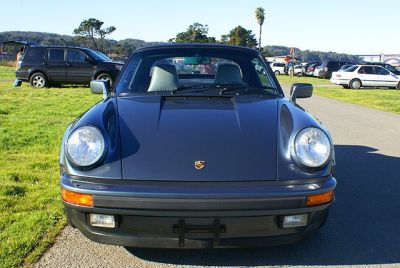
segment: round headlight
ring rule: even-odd
[[[308,167],[314,168],[319,167],[326,163],[330,157],[331,153],[331,145],[330,141],[328,137],[324,132],[316,128],[311,127],[301,130],[296,136],[294,142],[293,151],[294,155],[298,161],[302,164]]]
[[[66,150],[69,160],[76,165],[84,167],[92,165],[98,161],[103,156],[105,146],[104,139],[101,133],[97,128],[89,126],[83,126],[73,131],[68,138],[66,144]]]

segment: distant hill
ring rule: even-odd
[[[332,52],[323,52],[319,51],[301,50],[295,47],[295,57],[303,62],[321,62],[325,60],[332,60],[345,61],[355,63],[359,63],[361,59],[357,56],[348,54]],[[289,55],[289,47],[272,45],[263,47],[263,54],[268,57],[275,56],[282,56]]]
[[[90,43],[86,43],[85,41],[74,36],[67,35],[63,35],[52,33],[41,32],[19,31],[8,31],[4,32],[0,32],[0,43],[7,41],[13,40],[26,41],[33,43],[45,45],[59,45],[80,46],[92,48]],[[131,54],[135,49],[142,47],[162,43],[160,42],[147,42],[143,40],[135,39],[126,39],[117,41],[112,39],[107,39],[105,45],[105,53],[109,55],[113,56],[117,58],[125,58]],[[15,48],[5,47],[3,51],[15,52]]]

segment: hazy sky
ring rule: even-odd
[[[195,1],[173,0],[166,1],[158,0],[125,1],[113,0],[95,0],[55,0],[10,0],[1,2],[0,31],[40,31],[72,35],[72,31],[85,19],[93,17],[105,22],[105,26],[113,25],[118,29],[109,37],[118,40],[128,38],[134,38],[149,41],[165,41],[183,31],[194,22],[198,22],[209,25],[209,35],[217,38],[239,25],[251,30],[258,35],[258,27],[254,15],[255,7],[262,6],[266,11],[266,19],[263,27],[262,44],[292,46],[304,49],[341,52],[357,54],[400,53],[400,0],[394,0],[249,0],[236,1],[232,0],[199,0]]]

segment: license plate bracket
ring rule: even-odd
[[[226,226],[222,224],[221,225],[220,219],[214,219],[212,225],[187,225],[184,219],[179,219],[178,224],[174,224],[172,227],[173,233],[177,233],[178,235],[178,246],[180,247],[184,247],[185,245],[186,234],[191,233],[209,233],[213,234],[212,247],[215,247],[219,245],[221,232],[222,233],[226,233]]]

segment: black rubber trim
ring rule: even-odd
[[[77,206],[64,202],[64,206],[69,209],[72,209],[84,212],[113,215],[121,215],[144,216],[174,217],[222,217],[244,217],[255,216],[278,215],[291,215],[308,213],[323,210],[329,207],[334,201],[323,205],[311,207],[303,207],[282,209],[284,208],[276,209],[246,209],[242,210],[238,208],[234,210],[179,210],[179,207],[175,210],[151,209],[132,209],[112,208],[90,207]]]
[[[298,197],[278,198],[234,198],[230,199],[226,198],[222,199],[216,199],[192,198],[188,199],[176,198],[143,198],[127,197],[105,196],[94,196],[94,206],[96,207],[130,209],[151,209],[174,210],[246,210],[250,209],[254,210],[261,209],[267,210],[272,209],[284,209],[304,207],[305,205],[305,197],[303,196]]]

